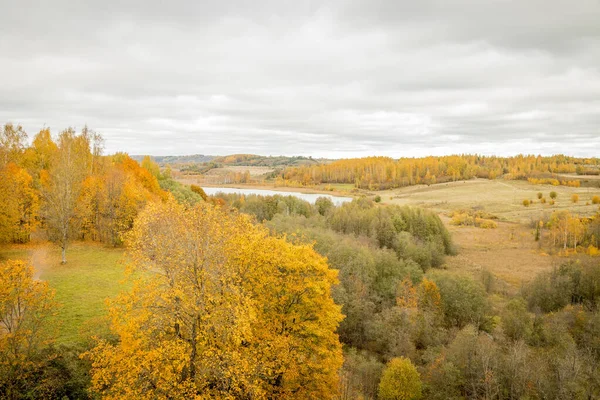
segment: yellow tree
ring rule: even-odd
[[[26,386],[31,374],[38,368],[44,360],[39,357],[39,350],[51,341],[51,333],[47,328],[47,321],[52,315],[56,305],[53,299],[54,294],[46,282],[33,280],[33,267],[21,261],[0,262],[0,398],[7,399],[21,398],[22,390]]]
[[[340,308],[332,302],[330,287],[336,282],[336,272],[329,269],[324,259],[307,246],[295,246],[282,239],[271,237],[264,227],[254,225],[247,216],[228,213],[220,208],[202,204],[188,210],[172,201],[150,203],[139,216],[129,238],[133,270],[145,271],[131,293],[122,296],[111,304],[112,329],[121,339],[115,345],[102,341],[86,355],[92,362],[92,388],[105,399],[228,398],[292,398],[297,399],[332,398],[337,394],[338,371],[342,363],[341,346],[335,331],[341,319]]]
[[[50,239],[59,245],[62,251],[62,263],[66,263],[66,254],[67,246],[78,231],[80,221],[77,217],[76,209],[83,183],[89,170],[92,159],[89,140],[86,135],[78,135],[71,129],[67,129],[60,134],[58,142],[58,153],[48,172],[42,180],[43,215]]]
[[[420,376],[415,367],[409,359],[402,357],[391,359],[383,372],[379,387],[379,399],[384,400],[416,400],[422,397]]]
[[[42,129],[34,138],[31,147],[27,148],[25,154],[27,167],[34,179],[38,182],[42,171],[48,171],[53,163],[58,152],[58,147],[52,139],[51,134],[49,129]]]
[[[12,162],[18,165],[21,165],[22,158],[26,143],[27,135],[21,126],[15,126],[9,123],[4,125],[3,129],[0,132],[0,169],[4,167],[9,163]]]
[[[5,242],[19,242],[21,243],[29,241],[30,235],[36,225],[36,220],[39,208],[38,193],[33,187],[31,176],[23,169],[11,162],[4,169],[0,169],[0,203],[2,206],[0,210],[0,243]]]

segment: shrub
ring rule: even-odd
[[[574,194],[571,196],[571,200],[573,203],[577,203],[579,200],[579,196],[578,194]]]
[[[537,198],[540,199],[542,199],[543,195],[543,194],[542,192],[538,192],[537,194]]]
[[[475,225],[480,228],[485,229],[494,229],[498,227],[498,224],[494,221],[487,219],[480,218],[476,218],[475,221]]]
[[[592,204],[600,204],[600,196],[596,195],[592,197]]]
[[[549,195],[550,195],[550,198],[554,200],[555,199],[557,198],[557,192],[553,191],[551,191]]]
[[[549,203],[551,206],[555,204],[555,200],[550,200]]]
[[[382,200],[380,195],[376,195],[374,198],[374,201],[377,203],[381,202],[381,200]]]
[[[387,365],[383,373],[379,386],[379,399],[386,400],[412,400],[420,399],[422,395],[422,387],[420,376],[415,367],[409,359],[401,357],[392,359]]]
[[[523,199],[523,204],[526,208],[527,207],[531,204],[530,200],[526,199],[524,201]]]
[[[546,203],[546,198],[542,197],[540,200],[541,203],[544,204]]]

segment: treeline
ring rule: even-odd
[[[291,167],[281,172],[278,179],[284,182],[293,182],[304,185],[314,185],[324,183],[340,183],[353,184],[358,188],[377,190],[421,184],[430,184],[476,178],[494,179],[501,176],[507,179],[549,178],[557,174],[571,173],[592,174],[600,170],[600,159],[594,158],[589,159],[577,158],[560,155],[548,157],[519,155],[514,157],[505,157],[470,155],[456,155],[452,156],[394,159],[386,157],[371,157],[356,159],[345,159],[326,164]]]
[[[596,338],[600,328],[600,270],[597,262],[567,263],[552,271],[540,275],[515,295],[508,295],[494,276],[484,271],[479,280],[433,267],[443,265],[443,255],[455,252],[446,231],[434,215],[418,209],[379,206],[364,199],[336,207],[323,197],[312,206],[296,198],[224,195],[228,205],[256,216],[273,231],[282,234],[294,243],[314,243],[315,250],[327,257],[329,264],[339,271],[340,283],[332,292],[335,302],[341,305],[344,317],[337,331],[345,348],[339,399],[382,399],[405,398],[450,399],[554,399],[559,398],[586,399],[600,397],[600,344]]]
[[[149,202],[167,200],[169,190],[178,201],[194,204],[202,200],[201,196],[171,179],[168,169],[162,173],[156,163],[146,157],[141,166],[126,154],[120,153],[110,156],[103,156],[103,137],[85,127],[78,133],[70,128],[63,131],[53,138],[49,129],[43,129],[34,136],[32,143],[28,145],[26,132],[19,126],[6,124],[0,132],[0,205],[0,243],[23,243],[30,240],[32,232],[39,228],[47,232],[49,239],[57,243],[63,250],[63,262],[69,242],[75,239],[98,241],[116,246],[122,244],[122,234],[131,229],[138,213]]]

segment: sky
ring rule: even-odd
[[[379,155],[398,157],[471,153],[503,155],[526,154],[600,156],[600,0],[422,0],[306,1],[272,0],[220,1],[138,0],[132,1],[0,0],[0,122],[21,124],[31,136],[46,126],[55,134],[70,126],[80,129],[85,124],[105,137],[107,154],[123,150],[131,154],[173,155],[251,153],[265,155],[297,155],[334,158]]]

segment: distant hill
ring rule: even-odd
[[[181,164],[198,163],[202,163],[209,162],[217,158],[217,156],[197,154],[193,155],[177,156],[151,156],[154,161],[160,164]],[[140,163],[145,156],[146,155],[131,155],[130,157],[134,159]]]
[[[295,166],[312,165],[326,163],[333,161],[328,159],[313,159],[312,157],[296,156],[291,157],[285,156],[265,156],[250,154],[237,154],[222,156],[217,156],[197,154],[196,155],[174,156],[151,156],[154,161],[162,165],[170,164],[173,165],[186,165],[189,167],[194,164],[204,164],[211,163],[224,166],[249,166],[280,167]],[[146,155],[134,155],[129,156],[140,163]]]
[[[235,154],[231,155],[217,157],[212,160],[213,163],[221,164],[225,166],[256,166],[275,167],[290,166],[311,165],[330,162],[332,160],[320,159],[314,159],[311,157],[296,156],[292,157],[282,156],[263,156],[251,154]]]

